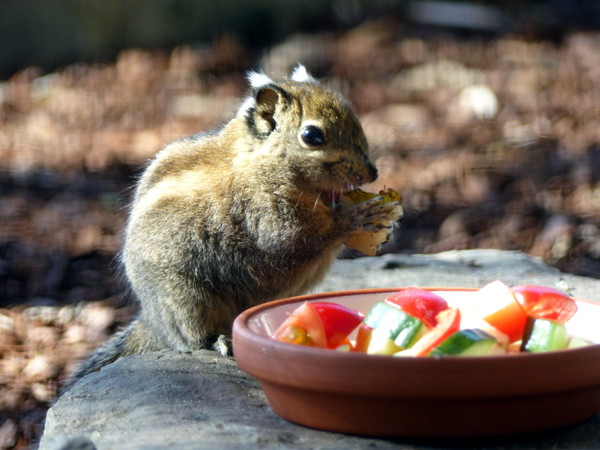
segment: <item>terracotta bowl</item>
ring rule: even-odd
[[[372,305],[401,288],[346,291],[304,296],[267,303],[247,310],[236,319],[233,328],[233,343],[235,359],[241,369],[258,379],[273,410],[283,418],[302,425],[320,429],[351,434],[387,437],[425,437],[480,436],[536,431],[572,424],[591,417],[600,410],[600,345],[540,354],[519,354],[481,357],[403,358],[350,353],[286,344],[272,340],[269,336],[295,308],[305,301],[333,301],[366,313]],[[578,299],[578,312],[567,324],[570,333],[600,342],[600,304]],[[469,298],[473,289],[430,288],[445,297],[451,306]]]

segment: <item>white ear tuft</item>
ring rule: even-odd
[[[303,65],[299,63],[297,67],[294,70],[291,77],[292,80],[298,82],[316,82],[316,80],[308,73],[306,69]]]
[[[252,88],[254,89],[258,89],[262,87],[270,84],[274,84],[274,81],[270,78],[263,72],[256,72],[252,71],[248,73],[248,79]]]

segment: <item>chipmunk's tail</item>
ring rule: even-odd
[[[60,393],[61,395],[71,388],[78,380],[89,374],[98,370],[122,357],[154,350],[160,350],[163,346],[152,333],[148,333],[139,319],[137,319],[126,328],[118,332],[109,339],[107,343],[93,351],[86,359],[81,362],[75,370],[65,381]],[[139,345],[142,341],[144,345]]]

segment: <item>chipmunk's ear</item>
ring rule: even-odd
[[[248,125],[253,134],[262,139],[266,138],[269,134],[277,128],[278,120],[278,115],[287,108],[288,100],[288,94],[285,90],[274,84],[268,84],[255,89],[254,98],[254,105],[248,108],[246,117]]]
[[[311,76],[303,65],[299,63],[292,73],[291,78],[292,81],[300,82],[315,83],[318,81]]]
[[[263,87],[269,85],[276,83],[263,72],[251,71],[247,73],[248,80],[254,92]]]

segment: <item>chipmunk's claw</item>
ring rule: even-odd
[[[233,356],[232,340],[231,336],[220,335],[214,343],[211,348],[220,354],[224,357],[228,358],[228,356]]]

